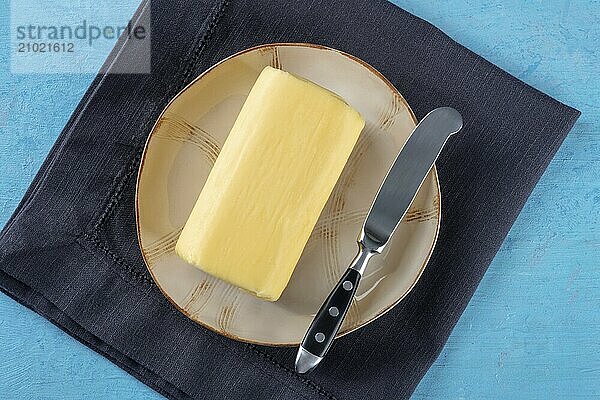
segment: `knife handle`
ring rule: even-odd
[[[299,353],[304,351],[310,353],[309,356],[314,364],[309,368],[300,368],[298,372],[307,372],[316,366],[322,357],[326,354],[339,330],[351,304],[361,279],[361,275],[365,268],[370,258],[377,253],[367,249],[359,242],[360,249],[359,252],[323,304],[314,318],[303,339]],[[296,363],[297,370],[298,367],[300,355]]]
[[[349,267],[321,307],[312,322],[302,342],[302,348],[319,357],[323,357],[326,353],[340,328],[350,306],[360,280],[361,276],[359,272]]]

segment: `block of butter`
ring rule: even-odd
[[[214,276],[246,290],[263,299],[271,301],[277,300],[286,286],[315,224],[364,126],[364,121],[358,112],[333,93],[313,83],[278,69],[266,67],[261,73],[251,90],[231,130],[176,244],[176,253],[187,262]]]

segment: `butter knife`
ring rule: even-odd
[[[326,354],[340,328],[369,261],[372,257],[382,252],[413,201],[417,192],[439,155],[448,138],[462,128],[462,117],[454,108],[442,107],[432,111],[423,118],[413,131],[388,172],[373,202],[358,238],[358,253],[331,293],[327,298],[316,315],[306,333],[296,356],[295,366],[297,373],[306,373],[315,368]]]

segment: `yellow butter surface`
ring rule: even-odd
[[[314,226],[364,126],[364,121],[360,114],[331,92],[315,84],[278,69],[265,67],[251,90],[206,182],[176,245],[176,253],[189,263],[210,274],[248,291],[263,299],[274,301],[278,299],[288,282]]]

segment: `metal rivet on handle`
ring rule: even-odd
[[[334,307],[330,307],[328,311],[331,316],[336,317],[339,315],[339,309],[337,307],[333,306]]]
[[[325,339],[325,335],[323,333],[319,332],[316,334],[315,335],[315,339],[318,343],[322,343]]]
[[[347,290],[348,291],[352,290],[353,286],[352,282],[348,281],[344,281],[343,284],[343,289]]]

